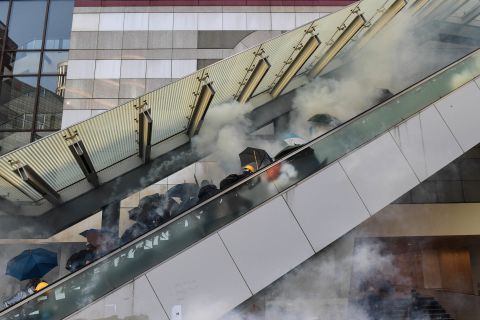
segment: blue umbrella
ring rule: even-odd
[[[19,255],[10,260],[7,265],[6,274],[16,278],[19,280],[36,279],[40,279],[51,270],[57,266],[57,253],[40,248],[31,250],[25,250]]]
[[[296,146],[305,144],[307,141],[303,138],[293,133],[287,133],[282,136],[283,144],[285,146]]]

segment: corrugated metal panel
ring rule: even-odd
[[[23,164],[28,164],[50,185],[56,190],[60,190],[80,180],[84,177],[74,158],[67,147],[67,143],[63,138],[60,132],[33,143],[27,148],[22,148],[15,151],[11,156],[11,160],[18,160]]]
[[[357,15],[356,11],[359,10],[357,5],[348,10],[345,10],[342,15],[336,16],[332,21],[328,21],[329,16],[324,19],[316,20],[313,24],[318,35],[322,43],[316,51],[311,57],[300,71],[302,73],[307,70],[310,70],[321,57],[325,54],[328,49],[334,42],[342,33],[342,27],[347,25],[354,20]]]
[[[195,100],[195,94],[203,83],[200,78],[208,74],[207,82],[211,82],[216,93],[212,101],[212,106],[232,101],[241,88],[244,80],[248,79],[249,70],[260,57],[267,57],[271,67],[254,94],[258,94],[271,88],[288,66],[289,59],[295,58],[299,51],[294,48],[305,43],[315,33],[323,43],[313,55],[301,72],[318,60],[326,49],[326,43],[338,36],[338,27],[356,15],[350,10],[356,6],[350,7],[301,27],[234,56],[214,64],[182,79],[109,111],[71,127],[70,131],[77,131],[80,139],[84,142],[96,171],[100,171],[138,153],[137,131],[138,125],[136,119],[138,112],[134,105],[146,101],[150,109],[153,120],[152,144],[156,144],[186,130]],[[64,130],[8,154],[0,157],[0,175],[6,179],[0,179],[0,194],[13,201],[36,201],[41,199],[40,195],[24,182],[13,172],[8,160],[18,160],[23,164],[28,164],[49,184],[57,191],[61,190],[84,179],[83,174],[70,153],[67,142],[63,139]],[[378,14],[377,10],[385,5],[385,1],[365,0],[360,5],[361,12],[368,20]],[[259,52],[260,47],[264,51],[263,55],[256,57],[254,53]],[[316,28],[312,33],[306,33],[312,25]]]
[[[216,92],[214,99],[212,101],[212,105],[216,105],[228,102],[233,100],[240,87],[242,82],[247,75],[247,71],[258,58],[254,55],[261,47],[260,45],[234,56],[227,60],[209,66],[204,70],[209,76],[209,82],[211,81]]]
[[[123,105],[108,112],[103,113],[95,117],[71,127],[72,130],[76,130],[79,134],[79,138],[83,141],[89,154],[96,171],[99,171],[137,152],[136,133],[137,126],[135,120],[138,111],[133,107],[136,101],[131,101]]]
[[[0,178],[0,189],[1,191],[0,196],[10,200],[13,201],[26,202],[30,202],[33,200],[16,188],[10,183],[1,177]]]
[[[146,100],[150,108],[153,121],[152,144],[157,143],[185,130],[188,124],[188,119],[192,110],[190,106],[193,104],[195,97],[193,93],[197,91],[199,81],[196,79],[201,76],[201,72],[197,72],[178,81],[168,85],[160,89],[147,94],[139,99]]]
[[[291,58],[295,58],[299,51],[295,49],[299,44],[304,45],[312,35],[306,32],[312,24],[309,24],[301,28],[294,30],[274,39],[271,40],[265,43],[262,47],[265,51],[265,55],[271,65],[269,72],[265,76],[263,80],[255,91],[254,95],[256,95],[269,90],[282,74],[288,67],[287,61]]]

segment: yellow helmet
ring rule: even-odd
[[[40,284],[39,282],[35,288],[35,292],[37,292],[48,286],[48,283],[44,282],[45,281],[41,281]]]
[[[253,165],[249,164],[243,167],[244,172],[245,171],[249,171],[247,172],[254,173],[255,171],[255,169]]]

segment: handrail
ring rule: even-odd
[[[118,253],[128,247],[140,242],[154,233],[176,222],[204,206],[224,196],[240,186],[248,183],[261,175],[273,167],[291,158],[320,141],[343,129],[352,123],[397,99],[401,96],[411,91],[432,79],[442,73],[454,67],[469,58],[480,52],[479,48],[458,60],[453,62],[447,66],[417,82],[408,87],[389,99],[370,108],[342,124],[338,127],[312,140],[305,145],[268,166],[258,171],[247,178],[238,182],[221,192],[187,210],[174,218],[116,249],[85,267],[58,280],[45,289],[0,312],[0,317],[15,309],[39,297],[44,291],[53,289],[61,285],[67,281],[81,273],[96,267],[101,263],[111,258]],[[349,152],[361,147],[361,145],[349,151]],[[299,183],[299,182],[291,186],[287,190]],[[401,119],[402,121],[407,119]]]

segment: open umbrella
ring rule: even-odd
[[[57,253],[41,248],[30,250],[26,250],[9,261],[7,265],[6,274],[16,278],[19,280],[36,279],[40,279],[46,274],[58,265],[57,258]]]
[[[282,137],[283,139],[283,145],[288,146],[302,145],[306,143],[305,139],[297,135],[290,133],[291,134],[287,134]]]
[[[379,104],[387,100],[393,96],[394,95],[389,89],[381,88],[379,89],[377,89],[377,93],[374,104]]]
[[[177,197],[183,200],[187,200],[191,198],[192,197],[196,197],[198,193],[199,189],[199,186],[195,183],[181,183],[183,184],[178,184],[169,189],[167,193],[168,197]]]
[[[154,208],[158,207],[160,202],[163,200],[164,196],[162,197],[160,194],[156,193],[155,194],[149,195],[144,197],[140,199],[139,204],[138,206],[130,210],[129,211],[129,218],[132,220],[137,221],[138,217],[143,213],[146,211],[152,211],[155,209]]]
[[[275,160],[276,161],[285,156],[302,147],[302,145],[289,145],[284,148],[279,152],[276,154],[274,158]]]
[[[239,154],[241,165],[243,167],[247,165],[252,164],[255,166],[255,171],[273,162],[271,158],[265,150],[256,148],[248,147],[246,149]]]
[[[97,229],[91,228],[93,229],[88,229],[83,231],[79,233],[81,236],[86,237],[90,234],[95,234],[109,236],[113,236],[113,233],[110,231],[103,229]]]
[[[65,267],[68,271],[73,272],[75,272],[89,263],[93,262],[96,259],[95,252],[91,250],[85,249],[71,255],[69,259],[68,259]]]
[[[156,193],[152,195],[146,196],[140,199],[139,206],[130,210],[129,211],[129,217],[131,220],[138,221],[145,219],[149,220],[154,218],[158,216],[162,216],[167,213],[171,211],[177,204],[174,199],[163,194]]]
[[[308,121],[313,123],[316,125],[320,126],[335,127],[341,124],[342,122],[337,118],[331,115],[327,114],[315,114],[315,115],[308,119]]]

